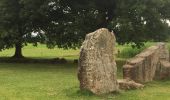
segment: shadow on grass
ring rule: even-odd
[[[6,57],[0,57],[0,62],[3,63],[47,63],[54,64],[52,63],[56,64],[54,63],[58,64],[62,64],[71,63],[77,64],[78,63],[78,59],[65,59],[65,57],[59,58],[50,58],[52,59],[48,58],[35,58],[37,57],[32,58],[24,57],[25,58],[20,58]],[[123,64],[125,64],[125,60],[124,59],[122,60],[123,59],[120,59],[116,60],[116,62],[118,66],[118,68],[122,68]]]
[[[73,62],[71,60],[67,60],[64,58],[54,58],[50,59],[42,58],[29,58],[23,57],[25,58],[20,58],[6,57],[1,57],[0,60],[1,63],[43,63],[58,64],[65,64],[69,62]]]
[[[159,80],[161,81],[156,81],[150,82],[145,84],[146,87],[142,89],[134,90],[120,90],[119,92],[115,92],[101,95],[96,95],[88,91],[82,91],[77,87],[76,86],[71,88],[66,89],[62,92],[66,93],[66,95],[67,97],[72,99],[73,100],[79,100],[77,99],[84,100],[127,100],[125,99],[132,100],[150,100],[147,98],[150,98],[152,100],[153,97],[152,96],[158,95],[163,96],[161,95],[165,96],[164,95],[168,97],[168,93],[170,86],[170,81],[166,80]],[[144,99],[140,98],[145,95]]]
[[[166,79],[162,80],[155,80],[151,82],[145,83],[145,86],[148,87],[156,87],[161,86],[159,87],[164,86],[170,86],[170,79]]]
[[[84,90],[80,90],[79,87],[75,86],[76,87],[73,87],[63,90],[63,93],[66,93],[66,95],[68,98],[72,98],[73,100],[77,98],[79,98],[80,100],[80,98],[84,100],[89,100],[93,99],[97,100],[95,99],[100,100],[103,99],[101,100],[105,99],[103,100],[107,99],[105,100],[111,99],[115,98],[114,97],[119,95],[121,93],[119,92],[115,92],[99,95],[97,95],[91,92],[92,91]]]
[[[76,87],[71,87],[63,90],[64,94],[65,92],[67,96],[73,98],[78,97],[76,96],[80,97],[84,96],[87,97],[96,96],[96,95],[89,91],[85,90],[83,90],[83,91],[78,88],[80,87],[74,86]]]

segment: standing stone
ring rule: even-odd
[[[113,33],[104,28],[103,28],[88,34],[87,35],[84,42],[83,43],[81,49],[79,61],[78,78],[80,82],[80,89],[82,90],[86,90],[90,91],[95,94],[102,94],[112,92],[118,90],[118,83],[116,79],[116,75],[117,69],[114,56],[115,42],[116,41],[115,37]]]

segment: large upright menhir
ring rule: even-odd
[[[83,90],[88,90],[94,93],[95,94],[102,94],[116,91],[117,89],[118,91],[118,85],[116,77],[117,69],[114,56],[115,43],[116,39],[115,38],[114,33],[108,31],[107,29],[103,28],[88,34],[87,35],[84,42],[83,43],[81,49],[79,61],[78,78],[80,82],[80,89]]]

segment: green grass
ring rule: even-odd
[[[140,48],[141,49],[135,48],[133,48],[128,44],[121,46],[123,45],[117,45],[117,52],[119,50],[120,53],[117,54],[117,58],[124,58],[125,59],[133,57],[137,54],[144,50],[146,48],[150,46],[156,44],[152,42],[148,42],[144,44],[146,45]]]
[[[59,65],[51,64],[17,64],[11,63],[9,64],[5,63],[1,63],[0,66],[0,100],[85,100],[89,99],[88,100],[92,99],[97,100],[106,97],[100,97],[84,92],[84,93],[79,90],[79,83],[77,79],[77,65],[75,64],[57,64]]]
[[[41,59],[45,58],[46,59],[57,58],[57,57],[61,58],[65,58],[69,60],[78,59],[78,56],[80,51],[78,48],[77,50],[71,49],[68,50],[56,48],[52,49],[47,49],[45,45],[38,45],[38,47],[35,47],[30,44],[29,45],[23,48],[23,54],[25,57],[32,58],[36,58]],[[155,43],[150,42],[146,42],[148,43],[145,43],[145,46],[139,49],[135,48],[133,48],[129,45],[116,45],[116,53],[119,49],[120,53],[121,54],[117,54],[117,58],[119,59],[119,58],[123,59],[121,58],[130,58],[134,56],[140,52],[147,47],[154,44]],[[14,49],[7,49],[9,50],[5,50],[1,52],[0,53],[0,57],[12,57],[10,56],[14,55]],[[170,46],[169,44],[168,46]]]
[[[156,81],[146,84],[146,87],[142,90],[121,91],[120,93],[116,94],[113,93],[105,95],[99,96],[94,95],[87,92],[81,92],[79,89],[79,83],[77,79],[77,65],[73,64],[63,64],[65,65],[59,64],[58,65],[52,64],[15,64],[13,63],[9,64],[5,63],[1,63],[0,66],[0,100],[169,100],[170,98],[170,81]],[[119,73],[120,74],[120,70]]]
[[[38,47],[35,47],[30,44],[29,45],[23,48],[23,54],[25,57],[32,58],[36,58],[43,59],[43,58],[47,59],[60,57],[60,58],[73,59],[77,59],[79,54],[79,50],[78,49],[76,50],[72,49],[66,50],[57,48],[51,49],[47,49],[45,45],[38,45]],[[0,57],[12,57],[10,56],[14,55],[14,49],[10,49],[0,52]]]
[[[170,81],[154,81],[150,83],[147,83],[145,88],[141,90],[120,91],[120,93],[112,93],[104,95],[98,96],[92,94],[88,92],[79,90],[79,83],[77,79],[77,64],[72,64],[74,63],[70,62],[66,64],[44,64],[22,63],[0,63],[0,100],[170,100]],[[64,50],[56,48],[57,49],[52,50],[46,49],[44,45],[41,45],[37,48],[33,47],[30,45],[23,49],[23,52],[24,56],[32,58],[42,58],[40,59],[49,58],[63,57],[71,60],[76,59],[78,58],[79,50]],[[117,61],[118,73],[118,78],[122,78],[122,65],[124,64],[124,60],[119,60]],[[3,57],[9,56],[13,55],[13,49],[9,49],[11,50],[6,50],[2,52],[0,52],[0,56]],[[126,49],[126,47],[127,46],[118,46],[122,51]],[[130,48],[128,45],[127,47]]]

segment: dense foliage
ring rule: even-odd
[[[15,46],[16,50],[14,57],[22,57],[21,50],[21,49],[26,43],[31,42],[33,43],[40,42],[43,36],[39,29],[38,28],[39,25],[43,25],[47,19],[45,18],[44,13],[42,10],[43,7],[41,5],[45,4],[43,0],[1,0],[0,3],[0,50],[7,49]],[[39,34],[35,36],[32,35],[33,30],[34,31],[39,31]]]
[[[32,43],[37,44],[37,42],[46,43],[49,48],[52,48],[56,46],[66,48],[74,48],[79,47],[87,33],[94,31],[99,28],[107,28],[114,32],[117,38],[118,43],[123,44],[128,43],[132,43],[139,48],[144,42],[149,40],[156,41],[165,41],[169,33],[169,28],[167,22],[170,18],[170,0],[109,0],[105,1],[99,0],[1,0],[0,3],[0,50],[11,48],[15,46],[16,50],[15,57],[22,57],[21,48],[28,43]]]

